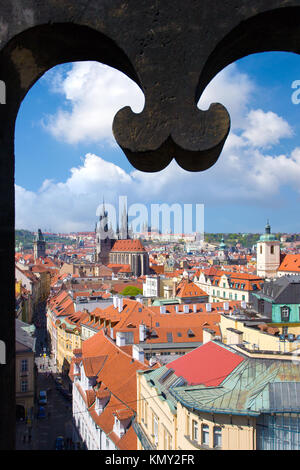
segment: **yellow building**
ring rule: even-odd
[[[150,385],[149,387],[148,374],[143,374],[143,372],[138,372],[137,377],[137,401],[138,405],[137,416],[137,421],[142,433],[146,435],[150,446],[149,448],[166,450],[177,449],[177,444],[176,440],[177,434],[177,415],[175,407],[172,406],[172,402],[168,403],[161,395],[157,396],[155,389]],[[142,443],[138,440],[138,448],[139,450],[143,449]]]
[[[263,283],[263,279],[258,276],[246,273],[236,273],[213,268],[209,268],[211,269],[200,272],[199,275],[194,277],[194,283],[209,295],[209,302],[222,302],[234,300],[245,302],[249,302],[251,293],[260,289]]]
[[[221,334],[222,342],[229,345],[242,344],[248,349],[252,350],[271,351],[286,353],[291,353],[299,348],[299,343],[295,341],[282,340],[279,336],[283,334],[285,324],[262,323],[262,321],[257,318],[251,319],[241,318],[233,315],[221,314],[219,323]],[[293,334],[296,336],[300,335],[300,324],[289,324],[289,333]]]
[[[256,355],[247,354],[237,347],[229,347],[215,341],[211,341],[166,365],[151,371],[138,371],[137,378],[138,405],[135,429],[139,439],[139,448],[163,450],[170,448],[177,450],[249,450],[300,449],[300,398],[291,392],[300,385],[300,364],[298,356],[292,359],[284,354]],[[284,424],[288,439],[282,439],[282,428]],[[283,389],[286,394],[282,395]]]
[[[33,416],[35,384],[34,364],[35,339],[33,336],[34,327],[23,322],[17,319],[16,322],[16,409],[17,419],[24,419]]]
[[[57,347],[56,363],[58,372],[64,373],[68,373],[73,355],[73,350],[81,348],[81,341],[80,326],[78,326],[68,318],[64,317],[59,319],[56,321]]]

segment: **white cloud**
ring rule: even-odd
[[[124,74],[116,70],[102,64],[94,62],[79,62],[73,64],[66,77],[61,72],[57,73],[51,72],[52,91],[63,93],[66,100],[66,105],[58,110],[56,114],[47,116],[43,123],[44,127],[57,139],[72,144],[76,144],[80,142],[91,143],[106,140],[112,144],[114,140],[112,133],[112,123],[115,115],[123,106],[130,106],[134,112],[141,112],[144,105],[144,95],[137,85]]]
[[[227,107],[232,119],[232,129],[218,162],[206,172],[191,173],[180,168],[175,161],[159,173],[144,173],[134,169],[130,174],[118,166],[91,152],[82,157],[82,165],[70,169],[70,175],[64,183],[45,180],[37,194],[16,185],[16,226],[20,228],[50,228],[57,231],[91,230],[96,219],[96,210],[104,195],[106,200],[114,203],[119,195],[127,195],[129,204],[137,202],[198,203],[217,205],[221,208],[229,204],[234,204],[274,206],[279,200],[282,186],[287,185],[299,194],[300,166],[300,148],[296,148],[290,154],[270,155],[266,152],[282,139],[292,137],[293,132],[288,122],[273,112],[250,108],[251,97],[257,86],[246,74],[241,74],[233,64],[223,71],[208,85],[199,103],[201,109],[207,108],[211,102],[221,102]],[[69,109],[62,109],[54,116],[50,116],[46,128],[56,137],[70,143],[86,142],[98,142],[104,139],[112,141],[111,124],[115,113],[124,106],[131,104],[135,112],[140,112],[143,105],[143,96],[134,83],[118,72],[100,64],[86,62],[74,64],[66,76],[55,75],[54,86],[70,103]]]
[[[65,182],[56,183],[47,180],[36,194],[16,185],[16,228],[35,229],[39,227],[60,231],[72,231],[93,229],[96,218],[97,207],[104,196],[106,201],[116,203],[119,195],[127,195],[129,204],[138,203],[206,203],[222,206],[229,204],[254,204],[263,203],[265,207],[273,205],[280,195],[281,185],[288,185],[300,194],[300,148],[296,148],[290,155],[271,156],[262,154],[259,150],[247,147],[241,157],[239,144],[236,149],[232,148],[224,153],[220,162],[204,173],[190,173],[180,168],[174,161],[165,169],[158,173],[145,173],[135,170],[130,173],[94,154],[86,154],[81,166],[72,169],[70,176]]]
[[[268,148],[273,145],[279,143],[280,139],[292,137],[293,133],[292,129],[288,123],[284,119],[273,112],[265,112],[260,109],[252,110],[248,113],[242,136],[247,139],[249,144],[257,147]]]

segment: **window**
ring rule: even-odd
[[[158,444],[158,419],[153,413],[153,418],[152,422],[153,430],[152,432],[153,436],[153,440],[156,447]]]
[[[242,301],[245,301],[245,295],[242,295]]]
[[[27,380],[23,380],[21,383],[21,392],[27,392],[28,388],[28,384]]]
[[[203,424],[202,427],[202,444],[208,446],[209,446],[209,426],[205,424]]]
[[[190,419],[189,415],[186,415],[186,435],[189,436],[190,434]]]
[[[222,431],[221,427],[217,426],[215,426],[213,432],[213,446],[216,447],[221,448],[222,446]]]
[[[286,306],[282,306],[284,307],[281,307],[281,321],[288,321],[289,319],[290,308]]]
[[[192,438],[194,441],[198,441],[198,422],[194,420],[192,422]]]
[[[270,250],[271,254],[274,254],[274,247],[275,246],[271,245]]]
[[[260,245],[260,254],[262,254],[262,245]]]
[[[164,428],[164,450],[171,450],[172,448],[172,438],[169,432]]]
[[[21,362],[21,372],[26,372],[28,369],[28,363],[27,359],[23,359]]]

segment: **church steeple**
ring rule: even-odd
[[[257,243],[257,275],[266,278],[271,278],[276,277],[278,268],[280,264],[280,241],[276,239],[275,235],[271,233],[271,227],[268,219],[265,228],[265,233],[261,235]]]
[[[102,208],[101,208],[98,222],[96,225],[96,242],[95,261],[104,264],[108,264],[109,260],[109,254],[115,242],[116,237],[113,230],[111,226],[111,220],[109,227],[108,212],[105,207],[104,197],[103,199]]]
[[[36,260],[39,258],[45,258],[46,254],[46,243],[43,235],[41,229],[38,229],[38,231],[36,235],[33,243],[34,249],[34,260]]]
[[[121,239],[127,239],[129,238],[128,233],[128,215],[126,203],[124,203],[124,205],[121,218],[120,238]]]

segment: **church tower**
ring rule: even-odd
[[[34,251],[34,258],[35,262],[38,258],[45,258],[46,254],[46,243],[40,228],[38,231],[37,235],[36,235],[33,243]]]
[[[271,233],[271,228],[268,220],[265,229],[265,234],[262,235],[257,243],[257,275],[264,278],[272,278],[277,276],[277,270],[280,264],[280,241],[276,239],[275,235]]]
[[[116,236],[113,231],[111,227],[108,227],[108,213],[105,209],[104,201],[102,207],[100,214],[98,223],[95,230],[96,234],[96,246],[95,261],[104,264],[109,264],[109,254],[116,240]]]
[[[226,245],[224,241],[224,238],[223,235],[219,246],[218,254],[218,258],[220,262],[225,262],[228,258],[228,250]]]
[[[124,203],[123,213],[122,211],[121,220],[121,225],[119,235],[119,239],[121,239],[125,240],[129,239],[128,226],[128,217],[127,208],[125,204]]]

